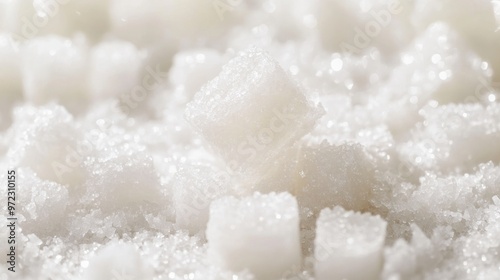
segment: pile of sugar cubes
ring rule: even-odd
[[[500,2],[496,0],[308,0],[19,0],[0,0],[0,183],[0,219],[7,223],[7,169],[17,171],[16,210],[17,219],[15,272],[8,270],[8,227],[0,226],[0,280],[32,279],[131,280],[175,279],[194,280],[311,280],[500,279]]]

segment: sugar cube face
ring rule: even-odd
[[[144,91],[152,89],[154,81],[150,81],[144,80],[141,85],[139,78],[144,56],[141,53],[132,43],[117,41],[116,42],[104,43],[98,45],[92,49],[90,57],[89,86],[90,94],[95,98],[117,97],[123,94],[133,95],[132,90]]]
[[[83,174],[81,161],[75,160],[75,154],[87,147],[80,145],[76,139],[80,139],[81,133],[75,129],[75,122],[72,115],[68,113],[64,107],[59,105],[52,104],[50,105],[37,107],[31,106],[23,106],[14,110],[14,120],[8,135],[12,139],[20,139],[18,140],[12,140],[13,145],[9,146],[8,154],[11,158],[16,159],[14,163],[31,168],[41,179],[53,181],[65,185],[77,185],[81,183],[80,178]]]
[[[250,49],[232,60],[224,66],[221,73],[207,84],[195,95],[194,100],[187,105],[186,112],[186,119],[199,130],[204,137],[226,160],[232,169],[242,171],[257,167],[262,163],[275,157],[286,145],[297,140],[311,130],[315,122],[320,116],[320,110],[314,108],[302,92],[287,75],[275,60],[262,50]]]
[[[144,205],[151,204],[156,207],[159,206],[162,200],[162,195],[160,191],[160,183],[151,157],[147,154],[139,154],[137,150],[130,148],[130,150],[124,149],[114,149],[108,146],[108,153],[103,154],[95,159],[85,161],[87,172],[92,175],[89,175],[85,183],[87,191],[86,197],[90,198],[103,212],[107,213],[128,207],[140,207]]]
[[[146,262],[144,262],[139,252],[134,245],[125,243],[119,243],[112,241],[104,246],[91,260],[88,268],[85,272],[85,279],[99,280],[118,279],[152,279],[152,270]]]
[[[344,144],[340,146],[336,146],[323,142],[319,146],[311,147],[305,147],[300,158],[301,172],[304,179],[302,187],[297,190],[298,203],[316,212],[326,207],[331,207],[339,205],[350,210],[362,210],[367,207],[372,185],[374,181],[374,174],[372,165],[363,150],[361,145],[355,144]]]
[[[315,261],[314,267],[316,279],[321,280],[350,279],[378,279],[383,265],[383,248],[385,240],[386,228],[387,223],[383,219],[378,216],[373,216],[367,213],[363,214],[357,212],[347,211],[340,207],[336,207],[332,209],[327,208],[321,211],[320,215],[317,221],[314,255]]]
[[[86,46],[80,45],[75,41],[60,37],[54,36],[40,37],[29,41],[22,51],[23,56],[22,65],[23,83],[26,101],[36,104],[42,104],[52,100],[57,100],[66,105],[79,105],[81,108],[81,99],[83,98],[87,75],[87,53]]]
[[[295,266],[301,265],[301,252],[299,236],[299,221],[297,204],[295,198],[288,193],[279,193],[261,194],[257,192],[252,196],[239,199],[232,197],[225,197],[213,202],[210,208],[210,218],[207,228],[208,250],[209,260],[216,265],[236,272],[247,269],[259,279],[278,279]]]
[[[186,165],[178,171],[174,179],[173,187],[174,191],[173,201],[176,215],[176,223],[179,227],[188,229],[193,234],[205,229],[208,221],[210,203],[214,200],[228,194],[229,190],[229,175],[225,172],[221,170],[217,170],[213,167],[202,165]]]
[[[10,35],[0,33],[0,60],[3,62],[0,66],[0,88],[1,96],[3,97],[7,94],[13,95],[21,89],[20,62],[20,57],[18,45]]]

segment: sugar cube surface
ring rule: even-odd
[[[254,48],[241,54],[226,64],[220,74],[204,86],[195,96],[193,101],[186,106],[186,117],[190,123],[194,125],[212,147],[219,152],[232,168],[240,171],[258,169],[259,164],[273,159],[286,145],[294,142],[311,130],[315,122],[320,117],[320,110],[314,107],[302,91],[288,76],[274,59],[264,51]]]
[[[302,154],[300,157],[300,171],[304,181],[297,191],[297,195],[300,205],[307,207],[316,212],[326,207],[331,207],[339,205],[350,210],[362,210],[367,207],[372,187],[374,183],[374,172],[372,164],[365,154],[361,145],[357,144],[345,144],[338,146],[331,145],[325,142],[317,146],[303,148]]]
[[[347,211],[340,207],[336,207],[332,209],[327,208],[321,211],[320,215],[317,221],[314,254],[315,263],[314,267],[316,280],[351,279],[378,279],[383,265],[383,248],[385,240],[386,226],[386,222],[378,216],[373,216],[367,213],[363,214],[357,212]]]
[[[259,279],[276,279],[281,277],[288,271],[295,267],[300,265],[301,255],[299,236],[299,221],[297,204],[295,198],[287,193],[276,193],[264,194],[256,193],[252,196],[239,199],[232,197],[224,197],[213,202],[210,208],[210,217],[207,228],[208,250],[208,255],[212,263],[236,272],[247,269]]]

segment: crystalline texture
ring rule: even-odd
[[[327,208],[321,212],[317,222],[316,233],[314,259],[315,257],[315,275],[317,280],[353,279],[378,279],[383,265],[383,248],[385,239],[386,223],[382,218],[368,214],[363,214],[344,210],[342,207],[336,207],[332,210]]]
[[[8,154],[13,159],[13,163],[31,168],[40,178],[57,182],[62,184],[77,185],[81,180],[82,173],[81,162],[74,161],[73,154],[81,149],[76,140],[81,134],[75,128],[75,123],[72,115],[67,112],[64,107],[53,104],[41,107],[25,106],[19,108],[14,111],[14,121],[8,135],[10,139],[14,139],[13,144],[9,147]]]
[[[373,167],[364,153],[361,145],[355,145],[347,144],[336,146],[324,142],[320,145],[315,147],[305,147],[300,159],[301,171],[303,177],[304,177],[302,186],[297,191],[297,196],[300,204],[307,207],[316,212],[326,207],[331,207],[338,205],[350,210],[362,210],[367,207],[372,185],[374,184],[374,174]]]
[[[294,197],[287,193],[271,193],[267,195],[257,193],[252,196],[243,198],[239,200],[233,197],[225,197],[213,202],[210,208],[210,218],[207,229],[208,249],[209,258],[215,264],[236,272],[246,269],[250,270],[258,279],[278,279],[295,266],[300,265],[301,253],[299,238],[299,221],[297,205]]]
[[[210,203],[214,200],[228,194],[229,190],[229,177],[225,173],[208,166],[198,165],[192,166],[185,166],[178,171],[174,179],[174,198],[173,200],[176,213],[176,221],[177,225],[183,228],[187,228],[192,234],[204,229],[208,221]]]
[[[256,168],[262,163],[273,159],[288,144],[295,141],[311,130],[315,121],[320,115],[307,99],[302,91],[289,78],[274,59],[262,50],[251,49],[232,60],[224,66],[222,71],[218,76],[203,87],[196,95],[193,101],[187,105],[186,114],[187,119],[200,131],[208,142],[227,160],[230,167],[241,171]]]

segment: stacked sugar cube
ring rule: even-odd
[[[194,178],[188,180],[186,174],[179,176],[177,217],[192,231],[204,228],[206,207],[210,204],[210,211],[206,234],[208,242],[208,257],[213,264],[235,271],[248,270],[259,279],[277,279],[302,266],[301,257],[302,252],[299,230],[299,206],[308,208],[318,215],[323,208],[341,205],[349,209],[362,210],[367,209],[373,177],[370,164],[360,145],[333,146],[325,142],[320,145],[308,147],[298,141],[311,130],[322,114],[322,108],[313,104],[299,86],[295,84],[272,57],[262,50],[252,48],[240,54],[224,66],[220,74],[201,89],[187,106],[186,118],[204,138],[208,144],[228,165],[230,176],[240,178],[243,191],[239,193],[240,198],[227,196],[217,199],[219,193],[235,192],[236,186],[223,186],[209,179],[210,171],[200,174],[200,170],[193,173]],[[350,277],[361,279],[367,275],[379,275],[382,265],[382,250],[385,238],[385,223],[382,219],[336,209],[332,212],[322,211],[317,222],[316,251],[316,272],[318,279],[328,279]],[[198,202],[199,191],[210,187],[215,188],[209,195],[204,195],[196,217],[186,218],[183,210],[189,197]],[[351,267],[343,265],[353,261],[358,265],[371,265],[365,274],[350,271]],[[327,257],[320,255],[325,246],[335,254]],[[374,239],[365,239],[365,230],[374,231]]]

